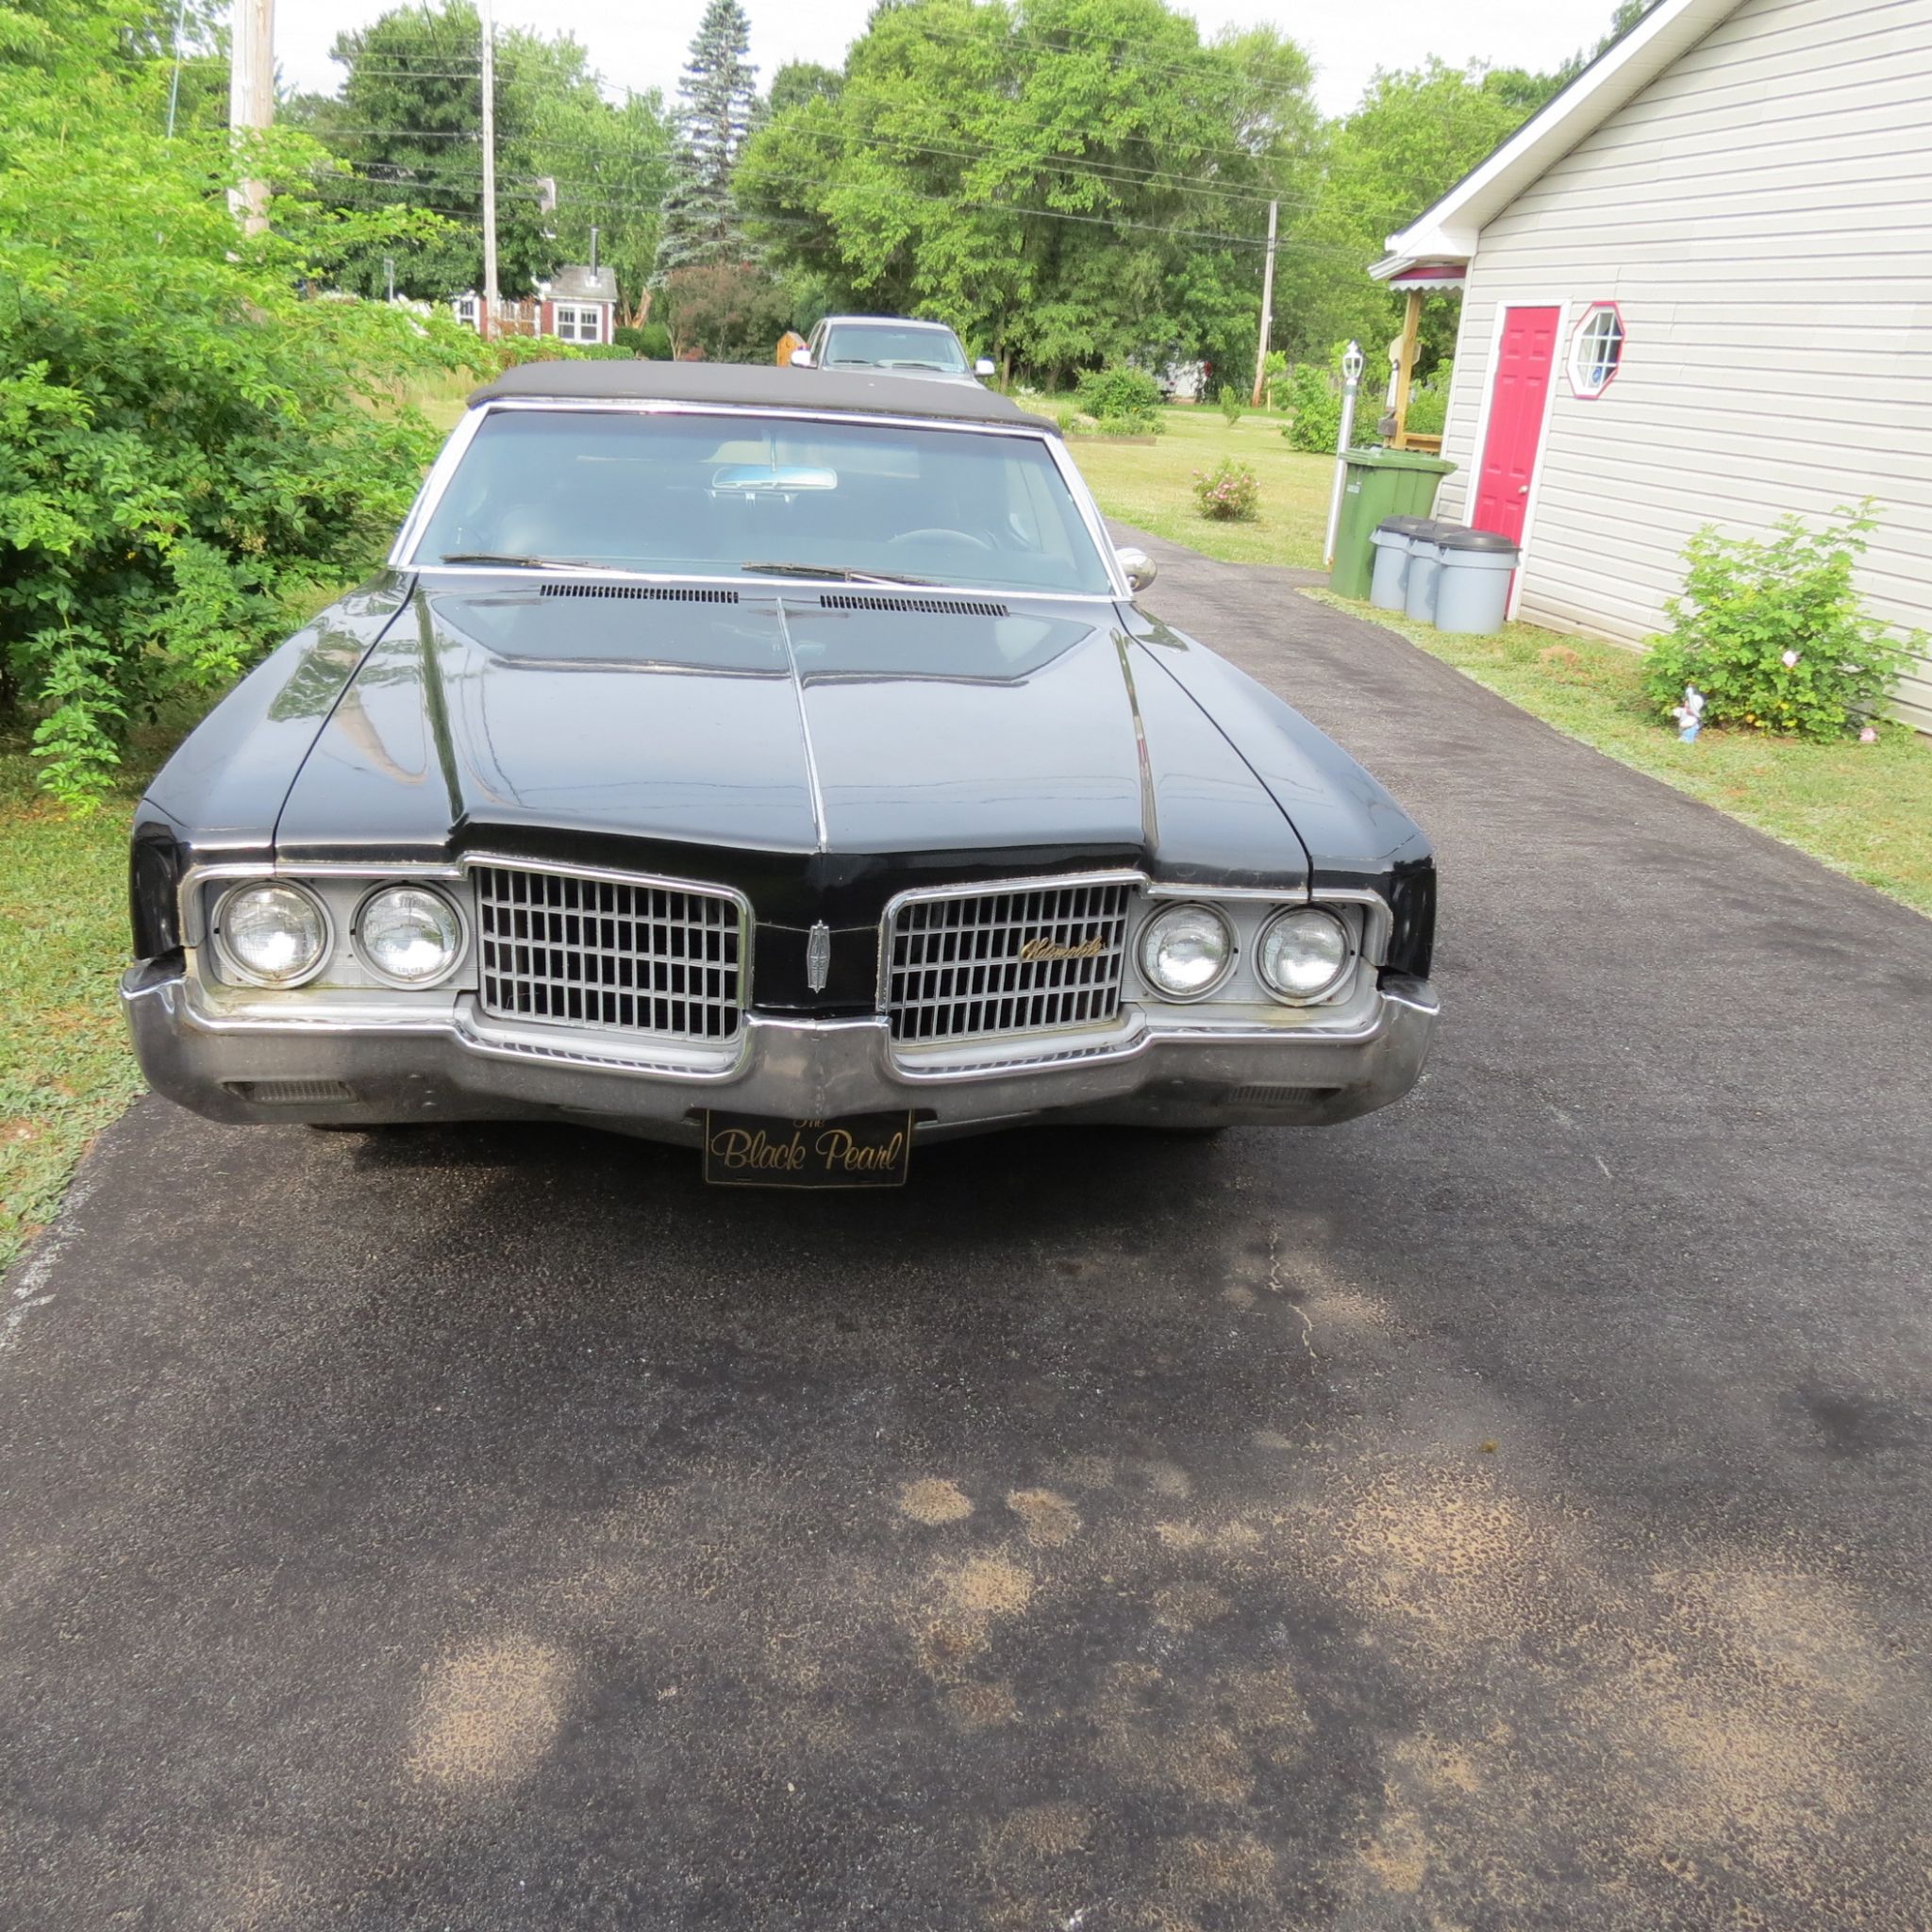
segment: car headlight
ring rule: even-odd
[[[451,904],[436,891],[415,886],[394,886],[378,890],[364,901],[357,919],[356,942],[364,962],[377,974],[400,985],[419,987],[431,985],[452,971],[462,950],[462,926]]]
[[[1227,921],[1210,906],[1188,905],[1172,908],[1154,916],[1143,928],[1140,942],[1141,968],[1149,984],[1170,999],[1190,1000],[1206,996],[1226,976],[1234,958],[1234,938]]]
[[[292,987],[319,972],[329,951],[329,924],[321,903],[303,887],[282,882],[238,886],[226,893],[218,906],[214,924],[217,948],[224,964],[243,981],[266,987]]]
[[[1264,983],[1282,999],[1304,1003],[1319,999],[1333,990],[1346,972],[1353,955],[1353,941],[1349,929],[1338,916],[1314,907],[1287,909],[1272,920],[1261,934],[1256,965]]]

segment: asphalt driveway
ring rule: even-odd
[[[59,1229],[7,1285],[0,1368],[0,1924],[9,1927],[1077,1928],[1923,1927],[1932,1920],[1932,924],[1554,734],[1399,641],[1292,595],[1287,573],[1215,565],[1151,541],[1164,567],[1149,605],[1227,649],[1365,758],[1436,835],[1445,876],[1444,1037],[1423,1089],[1398,1110],[1341,1128],[1185,1141],[1048,1132],[924,1151],[903,1195],[708,1194],[691,1156],[570,1131],[468,1128],[369,1137],[217,1128],[150,1100],[104,1138]]]

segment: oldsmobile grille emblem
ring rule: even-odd
[[[831,935],[829,926],[824,921],[813,924],[809,931],[807,953],[807,974],[808,988],[815,992],[824,991],[828,980],[831,950]]]
[[[1064,943],[1042,936],[1029,941],[1021,948],[1020,958],[1026,962],[1062,961],[1103,958],[1106,950],[1105,940],[1099,936],[1076,944]]]

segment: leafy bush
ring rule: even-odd
[[[1427,384],[1411,387],[1405,423],[1406,431],[1418,435],[1441,436],[1444,433],[1454,375],[1453,363],[1444,361],[1436,368]]]
[[[613,331],[614,342],[639,357],[651,359],[671,359],[673,352],[670,332],[661,322],[648,322],[636,325],[621,325]]]
[[[486,364],[499,371],[529,364],[562,359],[578,359],[594,352],[595,346],[567,343],[554,337],[538,335],[500,334],[480,344],[480,353]]]
[[[1243,413],[1243,404],[1241,394],[1233,386],[1224,384],[1220,387],[1218,400],[1221,412],[1230,427],[1237,425]]]
[[[1863,609],[1851,577],[1877,523],[1869,498],[1858,509],[1841,507],[1814,533],[1795,514],[1778,520],[1769,540],[1723,538],[1713,525],[1700,530],[1687,544],[1685,593],[1668,602],[1673,631],[1652,641],[1643,681],[1647,698],[1667,716],[1690,684],[1705,695],[1704,722],[1820,741],[1841,737],[1882,707],[1907,653]]]
[[[679,268],[666,276],[659,302],[674,356],[725,362],[772,363],[778,340],[792,324],[792,294],[764,269],[753,263],[716,262]]]
[[[1060,408],[1054,412],[1054,419],[1063,437],[1077,434],[1084,425],[1084,420],[1077,410],[1068,408]]]
[[[1076,398],[1082,409],[1104,424],[1132,424],[1137,433],[1145,433],[1156,425],[1164,401],[1157,379],[1146,371],[1124,366],[1083,372],[1076,384]]]
[[[1224,458],[1210,473],[1193,472],[1192,488],[1202,516],[1214,520],[1251,521],[1257,513],[1258,503],[1258,481],[1253,469],[1229,458]]]
[[[278,200],[274,229],[242,237],[221,192],[237,169],[225,135],[183,132],[171,147],[102,82],[58,98],[17,99],[0,140],[0,709],[31,724],[46,788],[83,805],[108,789],[126,729],[170,702],[203,699],[225,686],[317,599],[379,559],[440,439],[425,418],[397,399],[421,377],[482,365],[479,343],[451,320],[356,299],[307,300],[297,291],[348,234],[397,236],[425,216],[335,216]],[[312,178],[316,150],[291,137],[263,145],[270,171],[279,178]]]
[[[1341,398],[1329,375],[1320,367],[1302,363],[1291,372],[1285,386],[1283,406],[1292,411],[1292,420],[1281,431],[1293,449],[1314,453],[1332,454],[1336,449],[1340,432]]]

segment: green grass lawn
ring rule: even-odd
[[[141,1077],[125,1039],[114,986],[127,957],[126,873],[127,824],[133,804],[166,743],[152,743],[130,755],[122,784],[96,812],[77,817],[36,791],[33,763],[19,745],[0,746],[0,981],[8,991],[0,1008],[0,1269],[52,1215],[71,1171],[91,1139],[142,1091]]]
[[[1320,567],[1334,470],[1333,459],[1292,451],[1280,432],[1287,418],[1257,412],[1246,414],[1232,428],[1215,408],[1171,407],[1161,413],[1165,433],[1149,444],[1076,436],[1068,441],[1078,466],[1107,514],[1225,561]],[[1198,513],[1191,487],[1194,472],[1208,471],[1225,455],[1252,467],[1259,484],[1259,514],[1248,523],[1209,521]]]
[[[1486,687],[1571,736],[1743,821],[1928,915],[1932,915],[1932,740],[1898,724],[1886,727],[1878,742],[1814,744],[1745,732],[1707,730],[1694,744],[1679,743],[1674,728],[1652,713],[1641,691],[1641,654],[1610,643],[1513,624],[1493,639],[1454,636],[1321,591],[1302,593],[1394,630]]]

